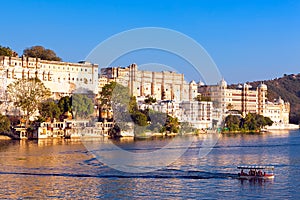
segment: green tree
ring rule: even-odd
[[[39,108],[39,112],[41,116],[44,121],[48,119],[54,120],[52,119],[56,118],[54,119],[59,119],[59,118],[62,113],[60,109],[57,104],[56,104],[54,100],[51,99],[40,103]]]
[[[248,130],[252,131],[259,130],[265,126],[269,126],[273,124],[273,122],[270,118],[266,117],[263,116],[258,114],[252,113],[248,113],[241,121],[241,128],[245,129],[243,130]]]
[[[268,126],[272,126],[274,122],[268,117],[264,117],[265,121],[265,124],[263,125]]]
[[[0,133],[6,133],[10,131],[10,121],[7,116],[0,114]]]
[[[211,101],[211,97],[209,96],[198,95],[193,99],[196,101]]]
[[[138,110],[135,97],[130,97],[128,88],[125,87],[115,82],[110,82],[112,83],[107,84],[103,87],[101,92],[99,93],[98,104],[101,110],[105,111],[106,110],[113,110],[114,121],[119,123],[124,122],[131,122],[132,120],[129,114],[133,112],[133,110]]]
[[[99,98],[98,99],[100,107],[109,107],[110,109],[111,105],[112,95],[113,91],[115,88],[117,84],[116,82],[111,82],[109,83],[104,86],[99,94]]]
[[[62,59],[58,57],[57,57],[56,53],[52,50],[48,49],[46,49],[42,46],[32,46],[34,47],[27,48],[23,51],[23,55],[24,55],[28,57],[42,58],[40,59],[44,60],[57,61],[61,61]]]
[[[17,56],[17,53],[13,51],[13,50],[8,47],[4,47],[0,45],[0,56],[7,56],[12,57],[13,56]]]
[[[156,98],[154,98],[150,96],[149,96],[143,101],[147,104],[151,104],[156,102]]]
[[[136,97],[135,96],[131,96],[133,97],[130,97],[130,99],[128,107],[129,113],[134,113],[138,111],[138,106],[136,101]]]
[[[72,105],[71,98],[68,96],[64,96],[66,97],[62,97],[58,102],[58,106],[62,114],[64,114],[66,112],[71,112],[72,110]]]
[[[165,124],[166,123],[167,115],[166,113],[163,113],[152,110],[148,110],[147,116],[150,123],[149,127],[147,127],[147,129],[152,131],[153,132],[160,132],[160,131]]]
[[[133,113],[132,112],[131,116],[135,124],[136,124],[140,126],[144,126],[148,125],[148,120],[147,120],[148,118],[144,113],[140,111],[137,111]]]
[[[75,115],[75,118],[86,118],[94,112],[94,107],[93,100],[86,95],[82,94],[73,94],[71,98],[72,106],[72,111]]]
[[[227,128],[231,131],[235,131],[239,130],[240,126],[239,128],[240,124],[240,117],[239,117],[235,115],[228,115],[225,119],[225,123]]]
[[[38,107],[39,104],[43,101],[49,98],[51,94],[50,90],[44,86],[44,85],[39,79],[35,78],[30,78],[32,79],[21,79],[14,82],[8,85],[7,90],[8,97],[10,101],[14,102],[14,105],[24,111],[24,115],[26,120],[26,127],[28,127],[29,122],[29,118],[37,111]]]
[[[178,133],[179,131],[179,129],[180,123],[178,122],[178,118],[175,117],[174,119],[172,116],[168,115],[167,118],[165,125],[165,130],[170,132],[173,133]]]

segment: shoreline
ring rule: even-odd
[[[14,139],[10,137],[5,135],[0,135],[0,140],[12,140]]]

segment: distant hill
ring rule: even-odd
[[[272,80],[256,81],[247,83],[251,85],[255,88],[262,82],[268,86],[268,99],[269,101],[273,101],[274,99],[278,99],[279,96],[285,101],[289,102],[291,106],[290,120],[290,124],[291,123],[299,124],[300,120],[300,73],[298,74],[284,75],[284,76],[280,78],[276,78]],[[233,84],[228,87],[233,88],[237,86],[239,84]]]

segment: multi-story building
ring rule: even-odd
[[[54,98],[58,98],[61,96],[68,95],[75,92],[84,93],[91,91],[96,94],[98,91],[98,65],[89,63],[84,61],[77,63],[54,61],[42,60],[38,58],[24,57],[26,56],[18,57],[14,57],[0,56],[0,74],[2,79],[1,84],[2,90],[6,88],[8,84],[12,83],[18,79],[39,78],[44,84],[44,85],[50,89],[52,93]]]
[[[281,124],[289,124],[289,120],[290,104],[286,102],[285,102],[280,98],[274,102],[266,102],[265,107],[262,114],[265,116],[270,118],[274,123],[274,125]]]
[[[228,88],[225,80],[221,80],[217,85],[209,86],[199,86],[198,91],[202,95],[206,96],[210,96],[212,101],[220,108],[222,113],[226,115],[227,111],[233,110],[240,111],[244,117],[248,113],[255,113],[260,114],[267,117],[270,117],[272,121],[286,124],[290,123],[289,122],[290,103],[285,102],[281,99],[277,102],[272,103],[267,100],[267,86],[262,83],[255,89],[249,84],[238,85],[236,89],[232,89]]]
[[[213,112],[212,102],[200,101],[182,101],[180,104],[181,115],[178,118],[180,122],[189,122],[194,128],[203,129],[212,128],[213,115],[212,110]]]
[[[173,100],[177,101],[188,100],[193,100],[198,94],[197,85],[194,81],[187,83],[184,78],[184,74],[179,74],[175,72],[169,71],[155,72],[138,70],[136,63],[124,68],[120,67],[101,68],[101,78],[106,78],[110,81],[114,81],[125,86],[129,88],[130,94],[137,97],[144,96],[151,96],[159,100]]]
[[[178,118],[179,122],[187,122],[195,128],[202,129],[212,128],[213,115],[213,111],[212,102],[200,101],[183,101],[179,102],[168,100],[163,100],[150,105],[139,102],[139,108],[143,110],[146,109],[151,109],[158,112],[165,113],[173,117],[174,117]]]

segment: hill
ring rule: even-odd
[[[290,123],[299,124],[300,122],[300,73],[298,74],[285,75],[282,77],[273,79],[273,80],[256,81],[252,82],[246,82],[251,85],[255,88],[261,83],[265,83],[268,87],[268,99],[269,101],[273,101],[274,99],[278,99],[279,96],[285,101],[289,102],[291,107],[290,118]],[[232,84],[234,85],[230,85],[230,87],[235,87],[239,84]]]

